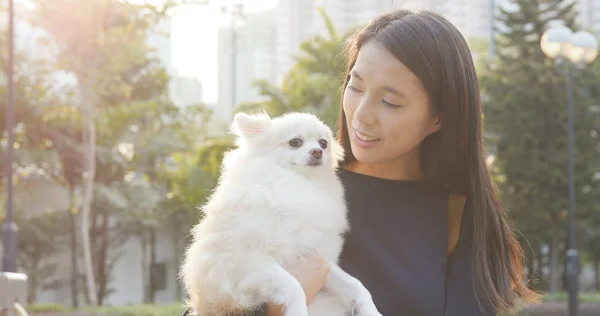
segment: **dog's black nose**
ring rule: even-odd
[[[310,150],[310,154],[311,154],[313,158],[317,158],[317,159],[322,157],[323,152],[321,148],[317,149],[315,148]]]

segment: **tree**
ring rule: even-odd
[[[164,202],[168,199],[169,183],[168,179],[163,178],[163,170],[178,165],[173,160],[173,155],[187,152],[206,137],[205,124],[204,120],[208,118],[206,110],[202,107],[189,106],[184,109],[180,109],[170,104],[165,104],[143,113],[134,124],[138,128],[125,139],[129,142],[132,154],[128,171],[133,175],[129,192],[130,211],[125,218],[130,224],[132,234],[140,238],[143,256],[142,265],[145,277],[144,284],[145,291],[144,301],[148,303],[154,302],[156,287],[156,280],[155,276],[157,235],[164,231],[165,223],[174,219],[169,216],[177,217],[173,212],[184,210],[180,209],[170,210],[161,206],[174,206]],[[195,188],[201,192],[203,188]],[[179,227],[180,232],[185,226]]]
[[[32,118],[30,124],[25,125],[26,141],[24,148],[30,153],[39,153],[33,163],[42,168],[56,184],[65,187],[68,193],[68,205],[65,211],[68,215],[69,237],[69,247],[71,262],[70,288],[72,304],[75,308],[79,306],[78,291],[78,281],[79,277],[78,258],[77,218],[79,213],[76,198],[76,189],[81,183],[81,176],[83,172],[83,154],[81,148],[81,121],[75,106],[64,105],[58,104],[38,104],[35,110],[35,114]]]
[[[156,13],[126,2],[110,0],[77,1],[73,0],[38,0],[34,22],[44,28],[51,36],[50,46],[57,51],[57,60],[59,68],[75,75],[77,82],[77,98],[84,128],[82,141],[84,158],[83,189],[83,205],[81,215],[81,227],[83,242],[83,249],[88,293],[97,293],[95,281],[89,232],[89,223],[96,176],[96,140],[97,136],[95,114],[111,106],[119,105],[140,91],[132,90],[132,83],[147,69],[149,49],[146,44],[146,37],[156,22]],[[96,305],[96,295],[90,295],[92,305]],[[152,90],[144,89],[145,94]],[[154,84],[151,80],[145,84]]]
[[[234,140],[230,137],[218,137],[205,140],[196,146],[193,150],[185,152],[176,152],[171,155],[172,165],[162,169],[159,176],[166,185],[169,192],[166,199],[161,202],[159,208],[164,210],[164,218],[163,225],[172,241],[174,258],[181,258],[186,244],[189,240],[191,227],[204,217],[200,209],[205,202],[218,180],[221,169],[221,163],[225,153],[234,147]],[[180,282],[176,282],[177,295],[181,294]],[[179,260],[176,267],[179,267]]]
[[[541,2],[514,0],[511,5],[515,10],[500,9],[499,22],[506,27],[499,30],[497,57],[480,81],[485,97],[487,130],[497,135],[495,164],[502,170],[505,180],[502,185],[504,201],[527,240],[521,239],[522,243],[532,245],[532,253],[537,253],[543,244],[550,243],[551,291],[559,290],[559,252],[565,238],[566,209],[568,205],[567,176],[566,90],[565,75],[542,52],[539,45],[541,36],[552,20],[560,20],[573,29],[576,14],[572,1],[552,0]],[[591,97],[589,93],[592,86],[589,81],[578,82],[576,95],[577,147],[576,178],[580,209],[586,195],[584,188],[591,184],[593,159],[586,152],[597,152],[597,140],[590,136],[590,131],[598,128],[598,120],[589,114]],[[592,76],[587,70],[583,70],[582,78]]]
[[[27,302],[30,304],[35,303],[37,294],[40,290],[60,288],[63,284],[62,280],[56,279],[55,274],[58,265],[50,260],[59,252],[63,250],[63,239],[65,238],[64,227],[68,220],[65,215],[65,212],[51,212],[43,215],[25,220],[22,215],[18,219],[20,229],[18,265],[25,270],[28,277],[28,293]]]
[[[352,30],[341,36],[336,31],[331,20],[321,8],[319,12],[324,20],[328,32],[326,36],[318,34],[309,39],[302,42],[300,48],[301,54],[295,57],[296,63],[285,77],[280,88],[275,85],[264,80],[260,80],[255,83],[262,96],[266,97],[266,101],[254,103],[241,104],[237,110],[246,111],[258,109],[266,110],[270,115],[276,116],[291,111],[310,111],[320,116],[326,124],[333,128],[337,127],[337,120],[339,112],[340,96],[340,87],[342,86],[345,68],[345,61],[343,52],[345,42]]]
[[[596,291],[600,291],[600,234],[598,230],[600,226],[600,201],[597,196],[600,196],[600,160],[597,158],[600,154],[600,88],[597,83],[600,76],[600,62],[596,61],[592,66],[589,72],[585,72],[578,80],[578,85],[582,84],[591,87],[580,92],[589,96],[592,105],[588,108],[587,118],[594,121],[593,125],[589,127],[588,131],[589,137],[596,142],[595,150],[591,148],[579,154],[585,155],[585,159],[593,163],[589,164],[590,169],[588,173],[591,177],[590,182],[584,184],[582,188],[583,195],[576,196],[580,213],[583,213],[580,219],[581,232],[578,237],[579,244],[583,251],[584,258],[588,258],[595,272],[595,287]]]
[[[15,177],[20,177],[19,169],[28,169],[35,166],[43,169],[49,178],[56,178],[60,169],[56,167],[64,156],[57,156],[48,152],[47,148],[57,145],[52,139],[63,139],[58,135],[68,130],[61,130],[54,134],[46,134],[47,117],[60,117],[62,108],[57,107],[59,94],[64,97],[69,95],[69,88],[57,80],[55,62],[43,53],[47,52],[42,48],[35,51],[21,50],[17,48],[14,59],[15,92],[15,143],[19,146],[15,153]],[[30,286],[31,290],[29,299],[34,299],[36,293],[52,269],[44,268],[41,278],[37,273],[37,266],[32,266],[31,260],[22,260],[22,256],[17,263],[35,275],[31,275]],[[22,223],[27,227],[22,227],[19,239],[20,247],[32,247],[30,243],[36,240],[23,235],[32,225],[40,222],[22,218]],[[0,102],[0,130],[5,131],[6,97],[1,97]],[[0,47],[6,47],[7,39],[4,31],[0,36]],[[7,51],[3,49],[0,53],[0,62],[6,65]],[[4,80],[0,86],[0,95],[6,96],[6,84]],[[38,133],[30,133],[31,127],[39,127]],[[0,178],[4,177],[4,166],[0,171]],[[4,148],[0,148],[0,156],[4,156]],[[17,208],[19,203],[16,199],[15,203]],[[40,231],[46,228],[41,226]],[[5,72],[4,67],[0,72]],[[67,120],[64,125],[69,125]],[[24,239],[26,244],[21,244]],[[76,276],[76,268],[73,272]],[[25,255],[29,255],[26,251]],[[39,262],[35,264],[43,264]]]

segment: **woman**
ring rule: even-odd
[[[342,268],[362,281],[370,291],[379,310],[384,315],[495,315],[497,311],[511,307],[517,298],[529,299],[534,296],[524,283],[522,273],[522,253],[496,196],[486,164],[482,135],[482,108],[477,78],[468,45],[457,29],[442,17],[429,11],[415,12],[400,10],[378,16],[350,40],[347,51],[347,62],[338,135],[347,153],[346,164],[340,175],[346,189],[351,227],[340,262]],[[314,279],[308,274],[303,276],[308,297],[313,297],[324,279],[327,269],[317,268]],[[280,308],[270,305],[271,314],[276,315]]]
[[[344,85],[338,135],[346,151],[346,162],[339,175],[345,186],[351,226],[341,258],[340,266],[361,281],[369,289],[380,312],[386,316],[409,315],[496,315],[497,311],[511,307],[517,298],[531,299],[535,295],[525,286],[522,274],[522,253],[498,200],[487,169],[482,136],[482,108],[476,73],[468,46],[458,30],[442,17],[429,11],[415,12],[400,10],[378,16],[350,40],[347,51],[347,67]],[[304,287],[309,303],[325,283],[328,267],[318,258],[313,258],[313,265],[304,266],[304,272],[296,276]],[[283,315],[281,306],[269,304],[264,309],[248,315]]]

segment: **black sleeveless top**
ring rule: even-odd
[[[465,316],[496,315],[490,307],[479,308],[472,284],[471,267],[471,241],[473,226],[471,210],[467,207],[463,213],[459,240],[453,253],[448,257],[448,222],[447,209],[449,193],[444,189],[421,181],[390,180],[363,175],[342,170],[339,174],[345,188],[351,228],[347,235],[340,261],[340,267],[360,280],[369,290],[378,309],[385,316]]]
[[[420,181],[388,180],[340,170],[339,175],[345,189],[350,227],[340,259],[340,267],[360,280],[370,292],[379,311],[385,316],[490,316],[496,314],[489,305],[480,310],[474,291],[471,264],[472,234],[473,226],[471,209],[467,206],[463,213],[459,240],[453,253],[448,257],[448,222],[447,209],[449,193],[442,188]],[[258,316],[266,314],[263,308],[241,316]]]

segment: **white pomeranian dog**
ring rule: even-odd
[[[333,138],[331,130],[314,115],[303,113],[292,113],[271,119],[266,113],[252,114],[237,113],[231,128],[237,136],[237,148],[225,154],[220,180],[208,202],[203,208],[206,217],[193,229],[193,241],[186,252],[180,275],[189,296],[188,303],[191,315],[210,316],[241,315],[268,302],[284,306],[284,316],[345,316],[350,314],[364,316],[381,316],[374,304],[370,294],[360,281],[340,269],[337,263],[343,244],[343,235],[348,228],[343,188],[336,174],[337,163],[343,158],[343,149]],[[298,280],[285,269],[286,265],[309,251],[317,251],[331,266],[326,286],[307,308],[305,294]]]

